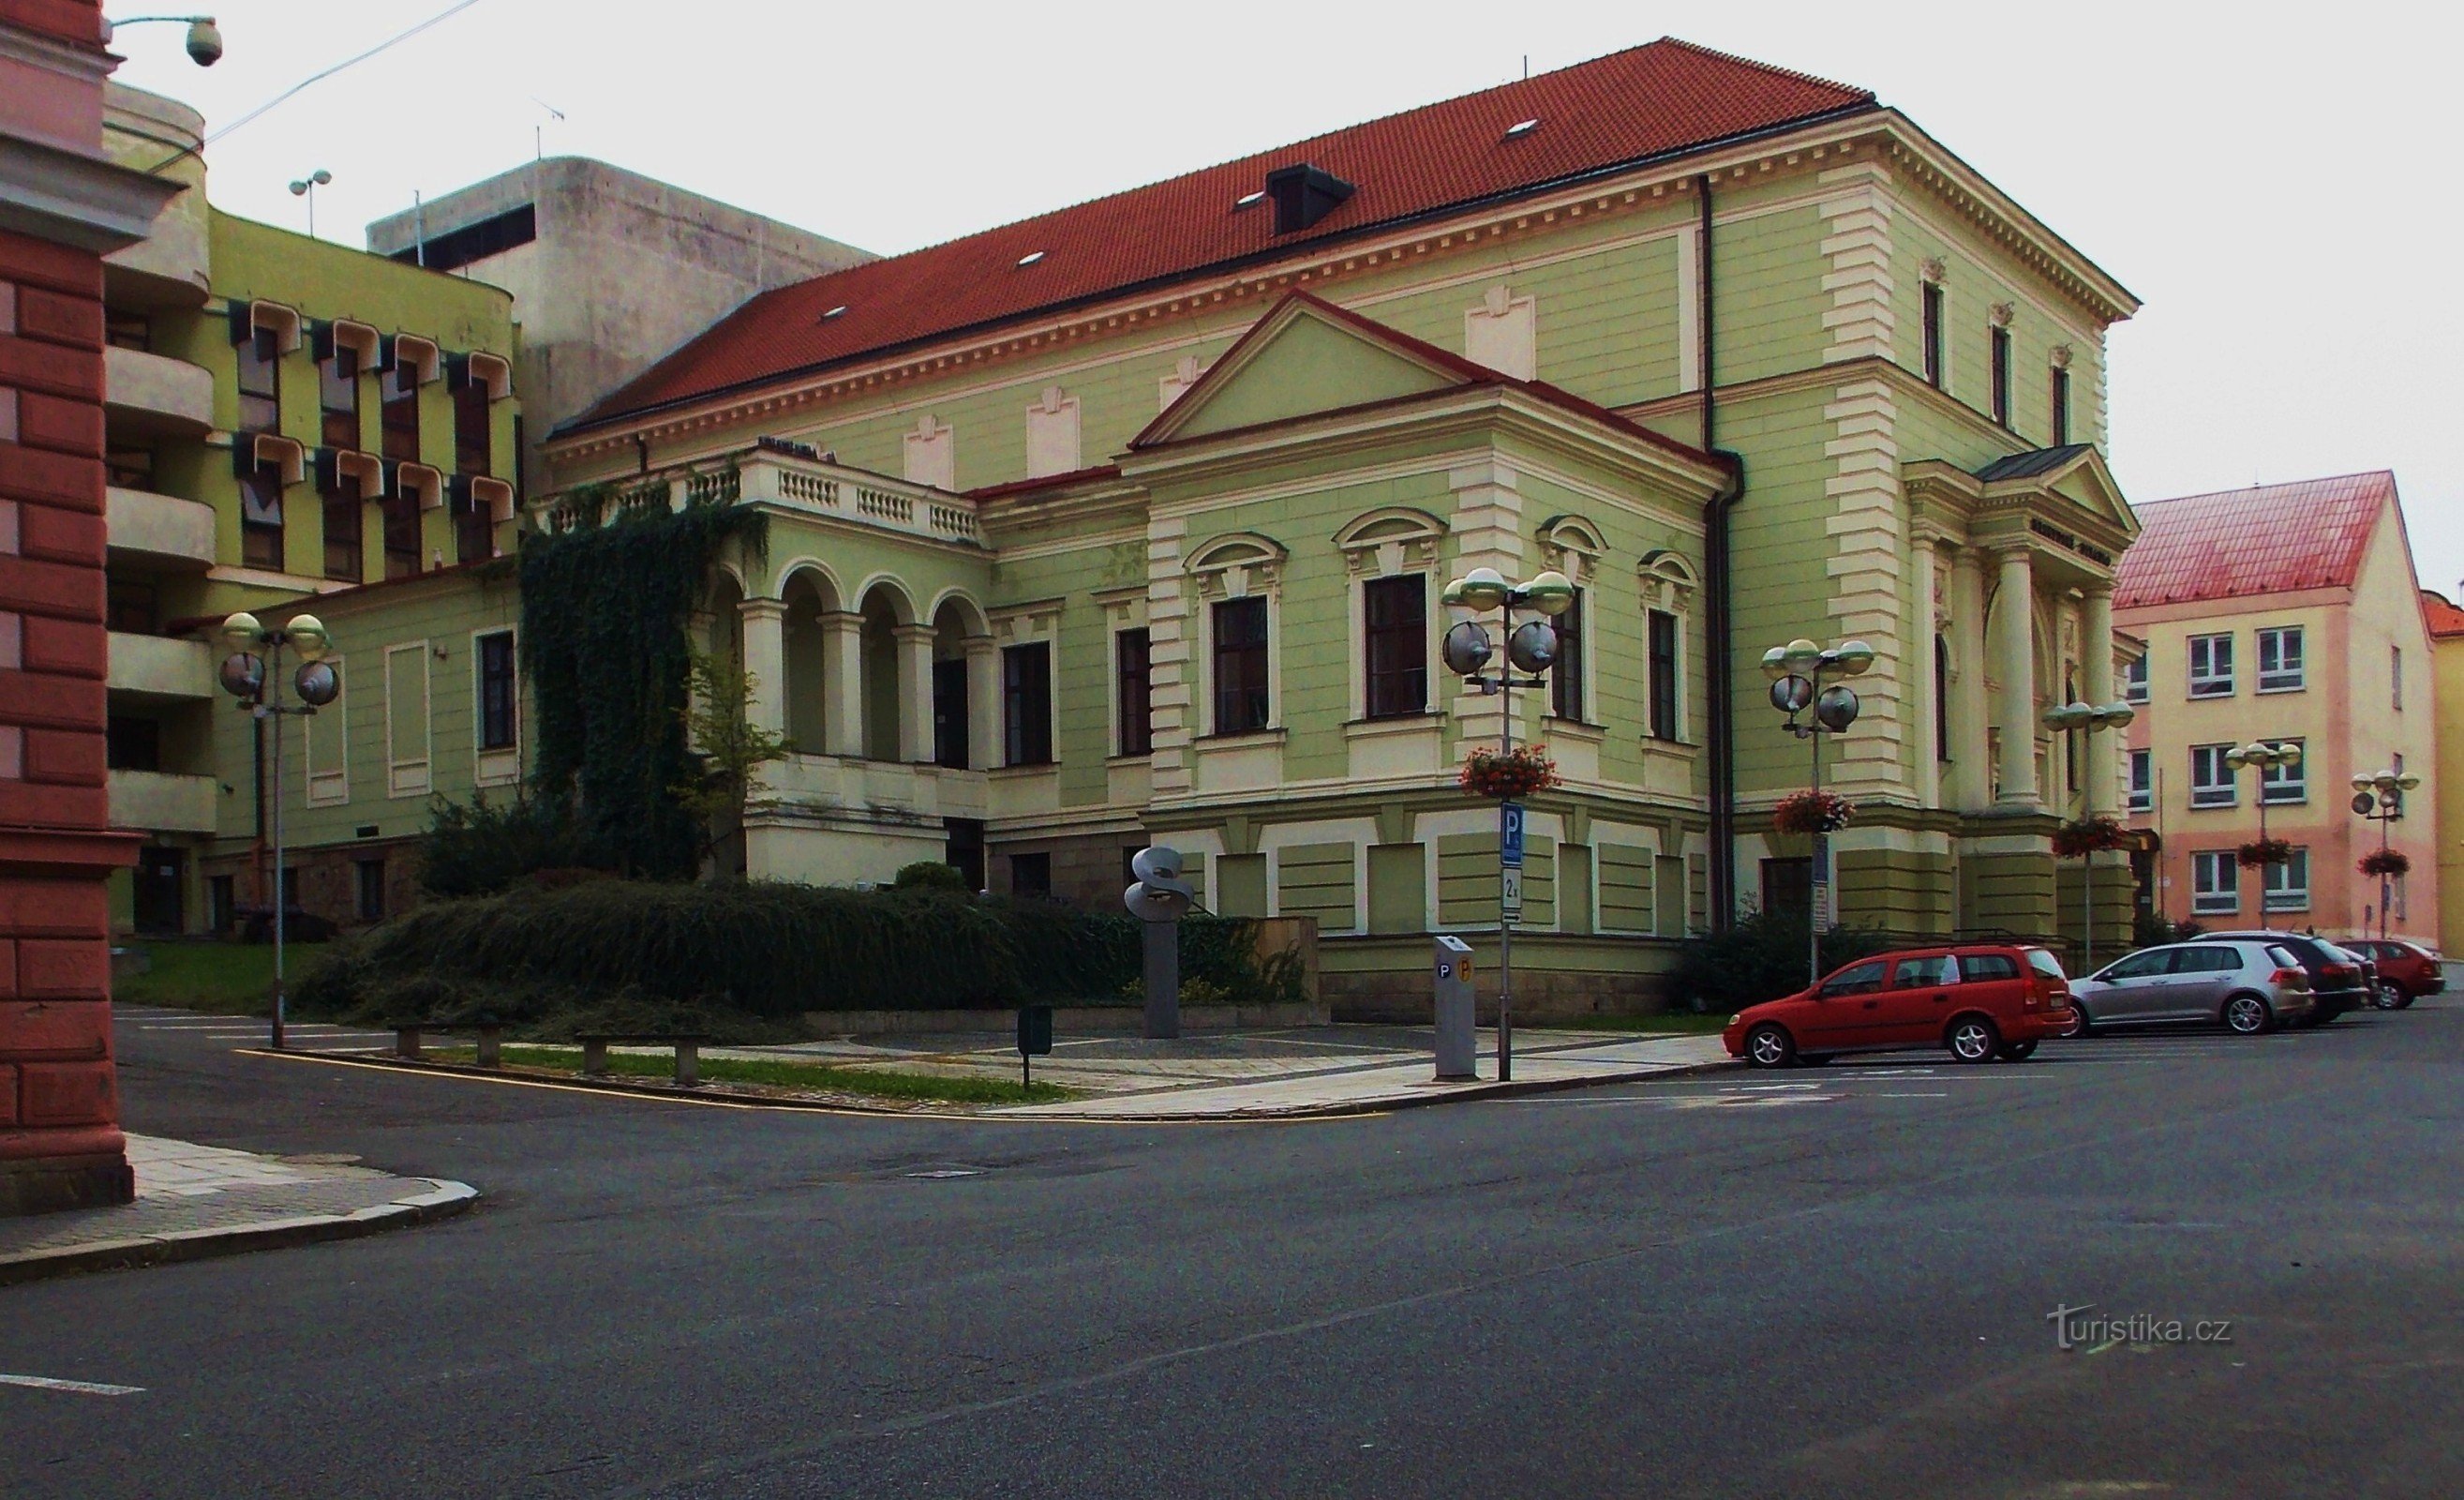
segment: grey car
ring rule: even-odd
[[[2298,957],[2281,944],[2264,940],[2208,940],[2140,949],[2091,976],[2070,980],[2070,993],[2080,1022],[2077,1032],[2164,1025],[2220,1025],[2237,1034],[2254,1035],[2306,1018],[2314,1003],[2311,982]]]

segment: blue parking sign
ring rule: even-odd
[[[1526,808],[1521,805],[1509,802],[1502,804],[1501,847],[1501,862],[1506,868],[1520,869],[1524,864]]]

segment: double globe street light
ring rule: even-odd
[[[2254,766],[2259,769],[2260,775],[2256,804],[2258,819],[2258,844],[2263,849],[2269,842],[2266,827],[2266,811],[2268,804],[2267,772],[2276,769],[2289,769],[2299,766],[2303,759],[2302,746],[2292,742],[2271,742],[2255,739],[2248,744],[2228,749],[2223,758],[2227,766],[2237,774],[2242,768]],[[2265,928],[2267,914],[2267,871],[2278,861],[2262,858],[2260,900],[2258,904],[2260,926]]]
[[[1567,613],[1576,601],[1574,585],[1561,571],[1544,571],[1523,585],[1510,584],[1494,568],[1483,566],[1450,582],[1441,593],[1441,604],[1476,616],[1502,610],[1507,633],[1505,664],[1493,677],[1484,674],[1496,651],[1488,629],[1476,618],[1461,620],[1449,629],[1441,647],[1443,663],[1482,695],[1502,695],[1500,742],[1503,753],[1513,750],[1512,688],[1546,686],[1542,674],[1554,665],[1561,644],[1550,619]],[[1500,966],[1498,1029],[1498,1081],[1511,1079],[1511,930],[1520,914],[1520,807],[1508,799],[1500,808]],[[1513,622],[1517,609],[1536,612],[1541,618]]]
[[[2118,701],[2096,707],[2079,700],[2044,711],[2040,722],[2057,733],[2079,733],[2091,742],[2094,735],[2107,730],[2124,727],[2135,720],[2135,709],[2126,702]],[[2093,969],[2093,855],[2081,858],[2082,905],[2081,973]]]
[[[285,917],[290,894],[284,873],[282,727],[285,717],[308,717],[336,699],[341,687],[338,670],[328,659],[332,640],[314,615],[298,614],[280,627],[268,628],[245,610],[227,617],[220,630],[231,652],[219,666],[220,684],[238,700],[238,707],[261,723],[272,741],[273,936],[274,953],[270,1046],[277,1051],[285,1046]],[[297,707],[283,703],[281,654],[287,647],[299,660],[291,683],[301,702]]]
[[[2400,773],[2390,768],[2374,773],[2354,775],[2349,781],[2354,793],[2350,805],[2355,814],[2380,825],[2382,835],[2381,854],[2383,863],[2390,849],[2391,823],[2403,815],[2405,794],[2418,787],[2422,779],[2417,774]],[[2378,910],[2380,938],[2387,938],[2392,876],[2382,863]]]
[[[1858,695],[1842,681],[1824,687],[1823,678],[1858,676],[1869,670],[1877,654],[1866,642],[1853,639],[1828,650],[1803,637],[1765,652],[1761,669],[1771,681],[1770,699],[1774,709],[1787,716],[1784,730],[1809,742],[1811,753],[1811,790],[1818,808],[1821,784],[1820,736],[1845,734],[1861,712]],[[1818,941],[1830,916],[1829,833],[1818,826],[1813,832],[1814,852],[1809,873],[1809,984],[1818,984],[1822,974]],[[1811,722],[1799,723],[1798,716],[1810,710]]]

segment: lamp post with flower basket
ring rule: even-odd
[[[1828,651],[1810,639],[1799,638],[1765,652],[1761,669],[1771,681],[1770,699],[1774,709],[1786,715],[1785,730],[1810,743],[1812,780],[1808,790],[1786,797],[1774,809],[1774,826],[1784,832],[1807,832],[1814,841],[1809,881],[1809,984],[1818,984],[1821,978],[1819,941],[1830,914],[1829,835],[1845,826],[1855,809],[1841,798],[1822,792],[1819,737],[1846,733],[1860,712],[1859,696],[1844,682],[1823,687],[1824,676],[1859,676],[1871,667],[1876,652],[1862,640],[1849,640]],[[1810,710],[1811,721],[1800,723],[1797,716]]]
[[[2289,861],[2292,851],[2288,841],[2270,837],[2266,832],[2267,771],[2279,767],[2289,769],[2302,763],[2302,747],[2297,743],[2255,740],[2228,750],[2224,755],[2225,763],[2236,773],[2245,766],[2256,766],[2261,773],[2257,798],[2259,835],[2256,840],[2240,845],[2235,853],[2238,867],[2244,869],[2258,868],[2262,872],[2261,895],[2258,908],[2261,928],[2267,926],[2265,871]]]
[[[2372,774],[2355,774],[2349,781],[2354,792],[2350,806],[2357,815],[2379,824],[2382,834],[2381,849],[2364,856],[2356,867],[2361,874],[2379,877],[2380,887],[2378,907],[2379,938],[2387,938],[2387,915],[2391,898],[2391,882],[2408,874],[2410,863],[2409,855],[2391,849],[2389,839],[2391,823],[2403,815],[2405,794],[2418,787],[2420,776],[2388,769]]]
[[[1495,652],[1487,629],[1475,617],[1451,625],[1441,649],[1445,665],[1482,694],[1502,695],[1499,750],[1473,749],[1458,777],[1463,789],[1500,802],[1500,963],[1498,1028],[1498,1081],[1511,1080],[1511,932],[1520,913],[1522,797],[1556,784],[1558,776],[1543,746],[1514,746],[1511,689],[1545,687],[1542,675],[1556,662],[1560,639],[1549,620],[1567,611],[1574,602],[1574,586],[1561,572],[1546,571],[1518,586],[1492,568],[1479,566],[1445,585],[1441,602],[1475,616],[1501,610],[1507,629],[1507,661],[1493,677],[1482,673]],[[1521,608],[1541,616],[1515,625],[1512,614]]]
[[[2126,833],[2115,819],[2092,813],[2057,830],[2054,851],[2057,857],[2076,857],[2081,860],[2082,906],[2082,973],[2093,967],[2094,853],[2122,847],[2127,842]],[[2090,741],[2096,733],[2125,727],[2135,720],[2135,711],[2129,703],[2118,701],[2100,706],[2076,701],[2047,710],[2040,719],[2047,728],[2061,734],[2079,733],[2083,738],[2074,748]]]

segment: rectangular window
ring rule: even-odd
[[[360,386],[356,349],[337,346],[331,358],[319,363],[320,443],[329,448],[353,451],[360,449]]]
[[[2233,768],[2227,763],[2226,755],[2232,746],[2224,744],[2191,746],[2190,751],[2190,805],[2194,808],[2229,807],[2235,805],[2237,798]]]
[[[1550,672],[1551,712],[1558,717],[1578,722],[1584,722],[1584,671],[1582,631],[1583,593],[1577,589],[1573,606],[1551,622],[1558,635],[1559,652]]]
[[[1934,747],[1938,762],[1948,762],[1952,761],[1948,696],[1949,675],[1947,641],[1938,633],[1934,638],[1933,673]]]
[[[1050,644],[1038,642],[1003,648],[1003,665],[1006,765],[1040,765],[1051,763]]]
[[[2195,698],[2229,696],[2234,693],[2233,638],[2231,634],[2194,635],[2189,638],[2189,696]]]
[[[1648,698],[1649,733],[1653,739],[1673,742],[1680,739],[1680,692],[1677,617],[1667,612],[1653,609],[1647,613]]]
[[[1268,619],[1266,602],[1263,597],[1217,602],[1212,610],[1215,711],[1213,732],[1216,736],[1248,733],[1268,727],[1270,709],[1268,687]]]
[[[2260,793],[2262,802],[2269,805],[2306,803],[2306,778],[2307,770],[2306,757],[2302,763],[2288,766],[2278,765],[2264,767],[2260,775]],[[2273,742],[2299,746],[2303,743],[2299,739]]]
[[[2404,668],[2403,653],[2400,647],[2390,646],[2391,708],[2396,711],[2402,711],[2404,707]]]
[[[1426,582],[1421,574],[1378,579],[1363,585],[1367,717],[1374,718],[1415,716],[1428,712],[1426,605]]]
[[[284,567],[284,534],[283,485],[279,472],[260,466],[241,479],[243,562],[251,566],[279,570]]]
[[[414,362],[399,362],[383,384],[384,398],[380,404],[382,455],[390,461],[418,462],[421,458],[418,368]]]
[[[1050,853],[1037,852],[1010,855],[1011,882],[1011,894],[1023,897],[1047,897],[1052,893]]]
[[[515,637],[509,630],[481,635],[477,640],[480,731],[481,750],[501,750],[515,747],[517,740],[518,690],[517,686]]]
[[[2007,328],[1996,326],[1990,330],[1990,358],[1991,416],[1997,424],[2009,428],[2011,416],[2011,336]]]
[[[2310,905],[2309,849],[2296,847],[2288,859],[2280,863],[2264,867],[2263,886],[2264,899],[2263,910],[2268,913],[2307,911]]]
[[[218,935],[229,932],[233,923],[236,904],[235,877],[229,875],[209,876],[208,887],[208,932]]]
[[[324,575],[331,579],[358,584],[363,578],[363,502],[356,480],[345,479],[339,489],[322,494]]]
[[[141,351],[151,350],[151,322],[148,315],[106,309],[105,342],[108,345]]]
[[[106,609],[106,627],[108,630],[138,634],[152,634],[157,630],[160,618],[159,593],[154,585],[138,580],[113,577],[107,580]]]
[[[2152,786],[2152,750],[2135,749],[2128,752],[2128,769],[2129,779],[2127,810],[2134,812],[2152,811],[2154,804]]]
[[[132,716],[111,715],[106,722],[106,764],[109,769],[154,771],[161,770],[161,725],[157,720]]]
[[[466,377],[464,384],[453,390],[455,472],[465,474],[486,474],[492,471],[492,406],[488,385],[477,377]]]
[[[495,525],[491,507],[468,494],[453,498],[449,504],[455,537],[457,562],[467,563],[488,560],[495,556]]]
[[[2144,655],[2126,663],[2123,670],[2123,696],[2126,702],[2142,704],[2148,702],[2150,690],[2148,658]]]
[[[385,863],[382,858],[356,861],[357,915],[361,921],[372,923],[383,920],[385,914]]]
[[[234,347],[238,364],[238,430],[242,432],[278,432],[280,422],[278,338],[275,330],[260,327]]]
[[[2296,691],[2305,688],[2303,630],[2299,627],[2262,629],[2256,631],[2257,672],[2256,690],[2261,693]]]
[[[421,524],[418,500],[413,495],[400,495],[385,499],[382,506],[385,576],[388,580],[417,576],[422,570],[421,544]]]
[[[2050,403],[2051,416],[2051,446],[2059,447],[2070,443],[2070,377],[2067,368],[2057,367],[2052,371]]]
[[[1150,648],[1150,631],[1144,628],[1118,631],[1115,635],[1116,711],[1118,725],[1118,755],[1142,757],[1153,752]]]
[[[935,660],[932,677],[934,744],[934,764],[947,769],[968,769],[970,728],[968,706],[968,663],[962,659]]]
[[[2239,869],[2235,852],[2232,850],[2194,851],[2191,856],[2193,887],[2192,913],[2201,915],[2233,915],[2239,911]]]
[[[1944,290],[1939,283],[1927,282],[1922,286],[1922,364],[1924,379],[1939,389],[1944,384]]]

